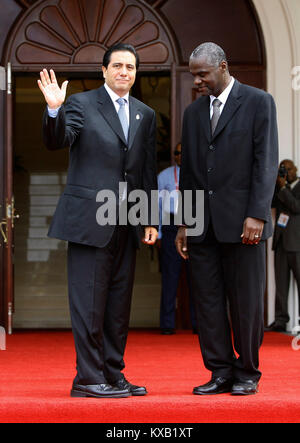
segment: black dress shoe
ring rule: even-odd
[[[145,387],[141,387],[136,385],[134,385],[129,382],[124,378],[121,379],[117,381],[118,382],[113,383],[113,386],[121,390],[123,389],[127,390],[126,389],[130,392],[132,396],[143,396],[147,394],[147,391]]]
[[[265,332],[286,332],[286,326],[282,324],[274,322],[272,324],[265,328]]]
[[[106,383],[107,384],[89,385],[82,385],[74,384],[71,391],[71,397],[79,398],[80,397],[107,398],[123,398],[131,396],[131,392],[127,389],[123,388],[118,388]]]
[[[251,380],[244,380],[246,381],[235,382],[232,387],[231,394],[234,395],[252,395],[258,393],[258,382]]]
[[[200,385],[200,386],[194,388],[193,393],[193,394],[198,395],[211,395],[220,394],[224,393],[231,392],[233,381],[232,379],[228,379],[221,377],[215,377],[217,378],[212,378],[211,381],[204,385]]]
[[[161,330],[161,334],[164,335],[173,335],[175,334],[175,330],[172,328],[162,328]]]

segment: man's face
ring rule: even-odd
[[[287,172],[287,182],[289,183],[293,183],[297,178],[297,168],[292,161],[283,161],[280,165],[280,166],[284,166]]]
[[[196,58],[191,58],[189,66],[190,71],[194,78],[194,83],[199,93],[203,96],[207,96],[212,95],[217,97],[222,93],[226,86],[226,82],[225,77],[227,70],[227,63],[223,62],[217,67],[213,66],[209,64],[205,57],[200,57]]]
[[[111,54],[111,59],[107,69],[103,65],[102,69],[103,73],[106,83],[115,93],[121,97],[125,96],[129,92],[135,81],[136,77],[136,60],[135,55],[128,51],[116,51]]]
[[[179,144],[176,148],[174,152],[174,156],[175,162],[178,166],[181,166],[181,144]]]

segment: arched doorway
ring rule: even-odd
[[[166,25],[153,9],[142,0],[91,0],[87,1],[75,0],[42,0],[37,2],[35,6],[29,8],[15,28],[6,52],[6,59],[12,63],[15,71],[22,70],[37,72],[42,66],[51,65],[56,71],[77,70],[79,66],[82,71],[95,70],[101,60],[106,49],[117,41],[129,42],[135,46],[141,59],[141,69],[151,70],[163,67],[168,68],[174,62],[178,61],[174,42]]]
[[[180,137],[181,117],[186,106],[195,98],[188,69],[188,58],[191,50],[203,40],[213,40],[222,45],[230,55],[232,73],[241,80],[259,87],[265,87],[265,67],[264,46],[259,24],[250,0],[231,0],[231,7],[226,9],[222,0],[213,0],[203,8],[203,3],[196,0],[185,1],[172,0],[14,0],[26,8],[11,31],[5,50],[5,63],[11,62],[14,83],[17,88],[14,96],[18,101],[15,113],[21,124],[14,132],[14,148],[7,152],[18,154],[17,147],[33,143],[30,123],[35,117],[38,125],[39,118],[30,113],[28,103],[37,100],[32,85],[33,76],[44,66],[54,68],[62,79],[66,76],[72,79],[75,93],[79,85],[83,88],[94,87],[99,71],[99,62],[106,47],[118,40],[128,41],[135,45],[141,57],[141,82],[146,85],[151,106],[158,97],[156,105],[160,109],[162,95],[166,92],[168,84],[169,118],[166,141],[168,152]],[[47,244],[48,250],[39,249],[37,245],[40,236],[45,237],[45,221],[51,216],[41,201],[53,207],[64,182],[63,170],[57,171],[57,164],[65,165],[67,158],[47,158],[42,161],[33,153],[30,166],[39,159],[39,167],[23,182],[19,178],[12,187],[12,171],[7,171],[7,189],[12,195],[5,195],[10,202],[14,193],[28,189],[26,196],[17,198],[22,221],[27,210],[27,227],[20,223],[17,228],[24,244],[23,253],[26,258],[25,272],[31,278],[36,276],[39,287],[31,285],[30,291],[38,296],[25,302],[23,273],[18,271],[16,275],[21,275],[17,308],[16,312],[27,311],[26,315],[30,313],[30,307],[37,306],[37,301],[42,302],[42,310],[51,310],[45,301],[49,299],[41,289],[64,277],[60,266],[64,252],[60,244]],[[59,254],[53,258],[61,273],[41,272],[42,265],[53,252]],[[150,311],[156,316],[159,309],[157,302],[160,293],[154,295],[152,290],[151,303],[144,309],[148,319]],[[63,326],[57,322],[59,308],[51,311],[52,318],[56,319],[54,324],[45,324],[40,313],[36,313],[41,322],[35,326]],[[15,165],[22,175],[22,159],[17,154]],[[61,291],[61,287],[53,285],[53,295]],[[236,44],[239,37],[242,43],[242,49]],[[137,315],[141,317],[141,310],[138,306]],[[31,326],[22,319],[23,326]],[[212,26],[211,17],[217,17]],[[146,291],[145,285],[141,285],[141,291]],[[6,299],[13,297],[11,293],[6,295]],[[178,291],[184,294],[184,286]],[[6,289],[12,292],[12,285]],[[28,208],[33,208],[33,212],[28,212]],[[230,14],[231,9],[235,11],[234,15]],[[224,28],[224,16],[226,12],[226,19]],[[13,219],[7,219],[9,225]]]
[[[157,106],[158,115],[169,119],[170,109],[162,112],[170,98],[164,94],[163,89],[170,89],[170,68],[178,59],[172,37],[167,27],[153,9],[143,1],[121,0],[50,0],[38,2],[27,11],[14,29],[6,55],[12,66],[15,88],[14,150],[15,166],[13,176],[13,195],[23,222],[15,225],[14,232],[15,251],[14,256],[15,267],[14,278],[15,307],[14,322],[15,327],[70,327],[67,298],[66,273],[66,245],[62,242],[47,238],[48,225],[59,195],[64,186],[68,161],[67,151],[50,157],[42,146],[39,125],[43,104],[37,93],[35,82],[36,73],[43,67],[54,68],[61,82],[67,76],[70,82],[68,94],[101,86],[100,64],[106,49],[117,41],[130,42],[137,48],[141,62],[141,72],[133,92],[153,107]],[[156,252],[142,247],[139,255],[131,324],[135,326],[152,326],[159,321],[160,276]],[[168,149],[171,143],[167,140]]]

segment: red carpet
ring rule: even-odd
[[[198,345],[197,337],[188,332],[180,332],[173,336],[162,336],[156,331],[131,331],[129,337],[126,358],[127,367],[125,373],[128,379],[135,383],[148,386],[149,395],[145,397],[133,397],[125,399],[71,399],[69,393],[74,375],[74,360],[73,339],[70,332],[17,332],[7,339],[7,351],[0,351],[0,369],[1,373],[0,396],[0,423],[87,423],[91,422],[106,423],[273,423],[300,423],[300,351],[294,351],[291,346],[292,337],[276,333],[267,333],[261,353],[261,368],[263,372],[259,394],[247,397],[234,397],[229,394],[206,397],[195,396],[191,394],[193,387],[208,381],[210,375],[203,366]]]

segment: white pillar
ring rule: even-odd
[[[293,78],[292,71],[295,66],[300,66],[300,9],[299,0],[252,0],[259,18],[265,42],[267,61],[267,89],[273,96],[276,102],[278,114],[280,161],[286,158],[292,159],[300,170],[300,90],[294,90],[292,86]],[[274,320],[275,291],[273,255],[269,241],[268,250],[268,324]],[[297,290],[294,281],[292,281],[290,293],[289,308],[291,320],[288,326],[288,330],[292,330],[297,320]],[[300,85],[300,78],[298,84]]]

